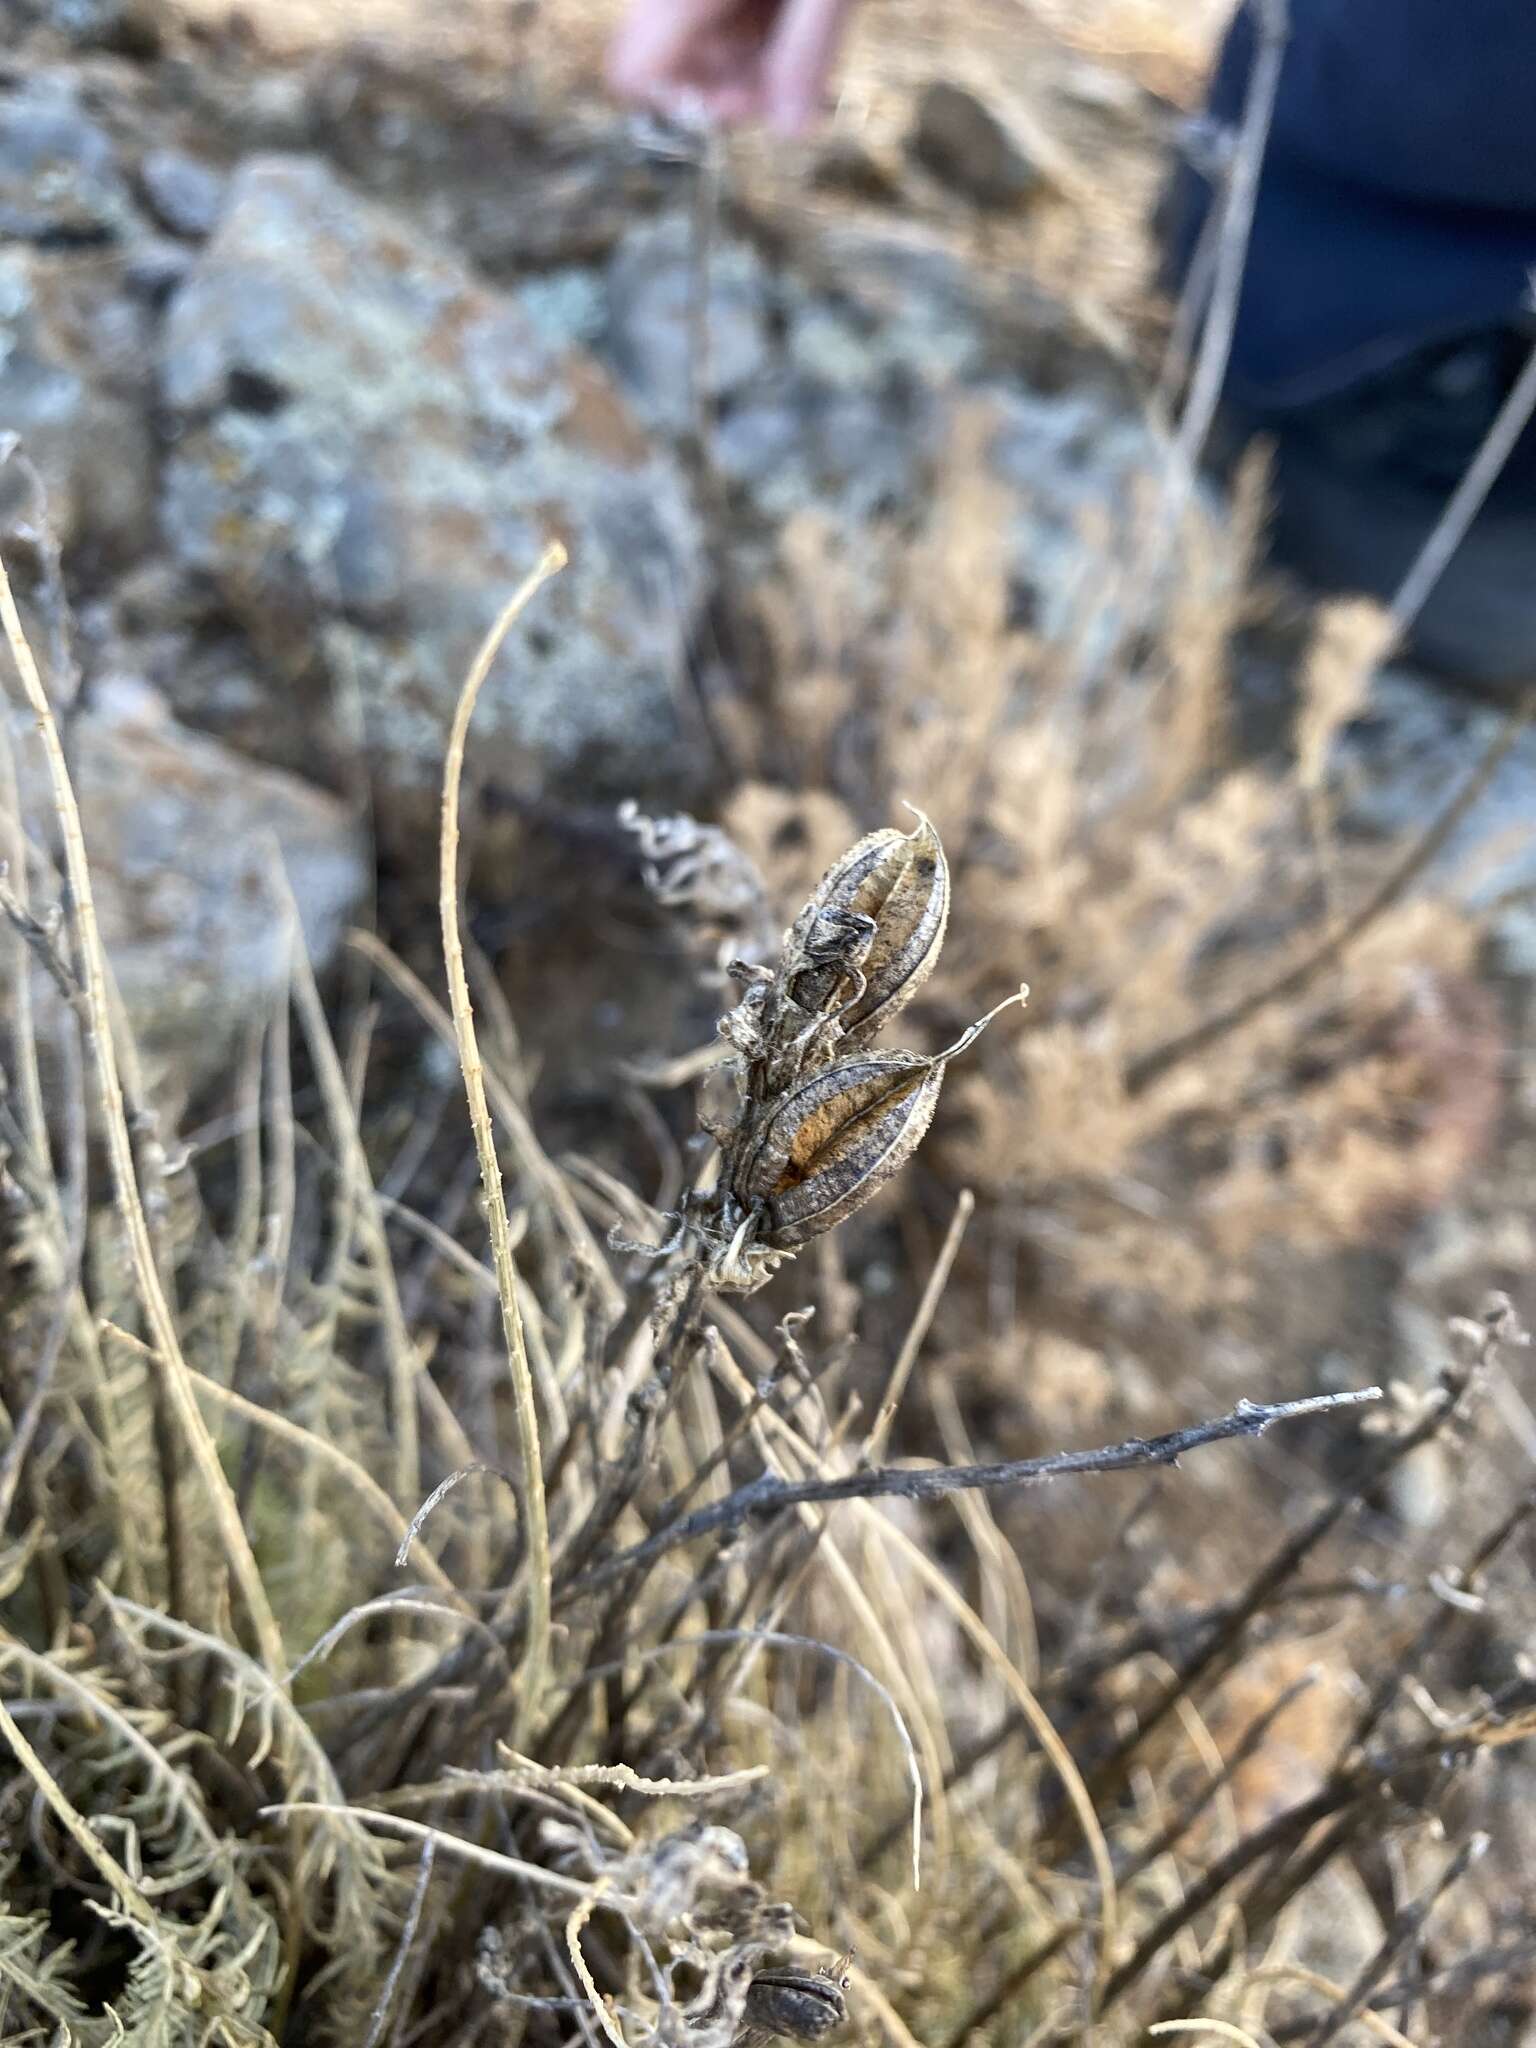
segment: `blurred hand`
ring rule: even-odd
[[[817,118],[854,0],[633,0],[609,52],[608,77],[615,91],[679,118],[704,115],[720,121],[764,120],[784,134],[802,132]]]

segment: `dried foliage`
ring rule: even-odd
[[[1442,1071],[1474,935],[1424,902],[1384,910],[1324,979],[1141,1082],[1137,1071],[1317,917],[1319,816],[1291,784],[1227,762],[1212,675],[1242,581],[1197,530],[1159,637],[1041,646],[1011,626],[995,504],[963,443],[922,536],[891,545],[905,600],[802,533],[767,604],[785,667],[755,774],[715,825],[628,818],[648,879],[712,991],[741,962],[673,1232],[612,1172],[544,1151],[515,1027],[460,937],[453,802],[474,687],[451,737],[443,869],[448,1006],[377,938],[358,936],[352,989],[327,1010],[300,956],[199,1130],[162,1129],[109,996],[81,831],[46,691],[7,615],[18,687],[56,770],[57,839],[29,844],[6,815],[3,1438],[0,1442],[0,2038],[108,2044],[592,2042],[683,2048],[836,2037],[946,2048],[1137,2042],[1168,2021],[1257,2042],[1508,2040],[1530,2020],[1536,1961],[1528,1861],[1532,1492],[1499,1492],[1509,1370],[1527,1341],[1507,1300],[1446,1334],[1436,1375],[1355,1418],[1343,1393],[1261,1406],[1296,1368],[1280,1334],[1215,1422],[1050,1297],[998,1309],[966,1253],[967,1199],[910,1286],[878,1290],[870,1243],[923,1242],[940,1166],[975,1183],[977,1224],[1049,1242],[1061,1304],[1158,1297],[1186,1317],[1237,1307],[1277,1236],[1347,1247],[1460,1172],[1489,1106],[1467,1058],[1448,1092]],[[1139,1386],[1135,1433],[1103,1450],[984,1464],[985,1407],[956,1397],[1028,1357],[1032,1413],[1080,1442]],[[1070,1600],[1003,1520],[1025,1516],[1092,1551],[1091,1592]],[[1236,1540],[1232,1492],[1260,1464],[1286,1478],[1288,1514]],[[1320,654],[1304,753],[1313,774],[1354,695]],[[41,970],[68,993],[67,1030],[39,1044],[28,993]],[[1030,1010],[940,1083],[1024,971]],[[496,1252],[489,1263],[457,1066],[462,1049]],[[1416,1535],[1404,1505],[1427,1468],[1449,1505]],[[1178,1502],[1223,1530],[1223,1563],[1179,1535]],[[927,815],[858,837],[908,793]],[[929,1054],[874,1044],[896,1015]],[[1260,1447],[1205,1448],[1321,1413]],[[1408,1002],[1409,963],[1440,1004]]]
[[[1013,623],[1010,574],[1018,504],[988,470],[993,422],[983,408],[958,417],[921,528],[889,535],[884,554],[807,521],[786,533],[778,580],[758,606],[773,653],[768,697],[734,736],[751,772],[723,810],[723,825],[765,872],[790,859],[824,861],[848,832],[917,790],[947,849],[956,897],[973,905],[925,991],[923,1016],[948,1035],[1029,973],[1029,1029],[995,1036],[947,1089],[929,1156],[995,1203],[1009,1264],[1031,1270],[1031,1323],[1119,1345],[1133,1329],[1156,1330],[1159,1361],[1219,1326],[1235,1347],[1272,1338],[1276,1303],[1264,1280],[1278,1246],[1315,1258],[1394,1243],[1461,1187],[1487,1151],[1499,1111],[1504,1047],[1497,1015],[1474,975],[1480,935],[1471,919],[1423,890],[1394,896],[1294,991],[1185,1051],[1184,1043],[1289,960],[1303,966],[1380,874],[1380,849],[1340,846],[1331,824],[1327,765],[1390,635],[1380,612],[1355,601],[1321,609],[1299,672],[1295,751],[1290,768],[1238,746],[1230,712],[1238,634],[1265,617],[1247,566],[1262,478],[1249,476],[1230,514],[1197,501],[1183,514],[1175,575],[1146,602],[1137,568],[1154,542],[1155,493],[1130,506],[1067,630],[1047,639]],[[1011,1322],[989,1335],[1010,1351],[1019,1337]]]

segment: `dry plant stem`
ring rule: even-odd
[[[1313,1680],[1305,1675],[1290,1685],[1250,1723],[1218,1775],[1206,1775],[1195,1792],[1141,1848],[1115,1870],[1120,1888],[1127,1889],[1152,1865],[1174,1848],[1217,1796],[1261,1748],[1275,1722]],[[1003,2011],[1013,2005],[1027,1984],[1066,1947],[1081,1930],[1078,1922],[1066,1921],[1036,1943],[1001,1982],[972,2007],[939,2048],[961,2048]],[[871,1853],[883,1853],[899,1825],[884,1832]]]
[[[572,1911],[566,1923],[565,1938],[570,1961],[595,2016],[604,2033],[615,2048],[628,2048],[626,2038],[603,2002],[597,1985],[581,1952],[580,1934],[603,1893],[609,1888],[610,1879],[604,1877],[599,1879]]]
[[[1374,1955],[1366,1964],[1334,2012],[1327,2016],[1308,2040],[1305,2048],[1329,2048],[1367,2003],[1373,1991],[1381,1984],[1398,1958],[1418,1938],[1440,1898],[1488,1848],[1487,1836],[1474,1835],[1462,1845],[1433,1885],[1417,1900],[1399,1912]]]
[[[1124,1072],[1127,1094],[1137,1096],[1188,1060],[1252,1021],[1257,1015],[1303,992],[1397,901],[1438,856],[1491,781],[1536,713],[1536,690],[1528,691],[1508,713],[1482,756],[1444,807],[1373,892],[1306,955],[1226,1008],[1132,1059]]]
[[[355,1236],[359,1237],[373,1283],[389,1369],[390,1408],[394,1453],[393,1487],[397,1504],[407,1507],[420,1491],[418,1404],[419,1361],[407,1327],[351,1087],[328,1026],[313,971],[299,936],[298,910],[280,861],[273,857],[273,882],[282,906],[286,930],[292,994],[314,1065],[330,1129],[343,1165],[344,1213],[332,1251],[339,1261]]]
[[[327,1815],[360,1824],[367,1824],[407,1840],[435,1846],[490,1871],[517,1878],[548,1891],[579,1899],[587,1896],[591,1887],[550,1869],[490,1850],[481,1844],[396,1814],[357,1805],[311,1800],[294,1800],[276,1803],[259,1809],[259,1818],[273,1818],[296,1814]]]
[[[200,1414],[156,1261],[136,1174],[108,1008],[105,958],[99,931],[81,821],[57,725],[17,611],[8,572],[0,560],[0,620],[46,755],[62,836],[82,978],[116,1201],[127,1238],[135,1279],[172,1406],[209,1499],[231,1571],[246,1608],[264,1666],[275,1676],[285,1667],[281,1637],[215,1447]]]
[[[1130,644],[1144,628],[1146,609],[1182,527],[1184,513],[1215,414],[1231,351],[1258,183],[1276,99],[1287,35],[1286,0],[1259,0],[1252,11],[1257,21],[1257,48],[1220,212],[1210,277],[1210,296],[1185,406],[1165,465],[1149,542],[1135,568],[1124,611],[1128,629],[1119,634],[1119,646]]]
[[[55,1230],[62,1235],[63,1268],[53,1309],[36,1351],[32,1387],[0,1464],[0,1531],[7,1525],[23,1468],[52,1391],[57,1368],[78,1307],[78,1288],[86,1234],[86,1117],[78,1040],[71,1032],[62,1034],[61,1052],[66,1072],[61,1092],[65,1118],[62,1186],[50,1180],[44,1196]]]
[[[1472,460],[1400,586],[1388,611],[1399,640],[1408,633],[1502,470],[1536,406],[1536,351],[1534,347]]]
[[[907,1384],[952,1271],[964,1232],[976,1205],[971,1190],[963,1189],[957,1198],[954,1214],[912,1321],[892,1369],[887,1390],[863,1446],[861,1456],[865,1462],[872,1463],[881,1455]]]
[[[1231,1438],[1259,1436],[1276,1423],[1382,1399],[1381,1389],[1373,1387],[1278,1404],[1240,1403],[1225,1416],[1151,1439],[1135,1438],[1096,1450],[1059,1453],[1033,1459],[962,1467],[876,1468],[832,1479],[786,1482],[769,1475],[752,1482],[611,1559],[562,1591],[560,1605],[588,1594],[626,1572],[695,1537],[731,1529],[748,1520],[798,1505],[886,1497],[931,1501],[961,1490],[989,1489],[1175,1464],[1188,1452]]]
[[[0,1737],[8,1744],[20,1764],[77,1848],[118,1900],[124,1913],[142,1927],[153,1932],[157,1922],[139,1887],[100,1841],[82,1816],[74,1808],[5,1707],[0,1702]]]
[[[377,2005],[373,2013],[363,2048],[377,2048],[385,2035],[395,1994],[419,1925],[436,1853],[436,1842],[430,1838],[423,1845],[416,1881],[396,1952]]]
[[[1214,417],[1231,350],[1259,178],[1277,95],[1288,30],[1286,0],[1260,0],[1252,10],[1256,19],[1257,48],[1229,176],[1215,256],[1210,302],[1177,441],[1174,489],[1182,496],[1187,494]],[[1158,523],[1165,543],[1176,527],[1178,506],[1165,501],[1164,512],[1174,516]]]
[[[1237,2044],[1239,2048],[1261,2048],[1253,2035],[1232,2023],[1211,2019],[1201,2018],[1186,2020],[1170,2020],[1154,2024],[1148,2028],[1149,2035],[1155,2037],[1201,2035]]]
[[[509,628],[539,588],[566,563],[565,549],[553,542],[498,617],[477,654],[459,698],[450,730],[445,763],[440,858],[440,910],[450,1003],[483,1185],[518,1427],[522,1485],[522,1517],[528,1569],[528,1634],[514,1721],[514,1746],[524,1747],[527,1728],[538,1707],[548,1665],[551,1603],[549,1534],[533,1380],[525,1345],[505,1197],[479,1053],[460,936],[458,869],[460,795],[466,738],[478,693]]]

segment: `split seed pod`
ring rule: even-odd
[[[944,1063],[895,1052],[853,1055],[830,1063],[788,1091],[778,1102],[737,1173],[732,1191],[744,1208],[766,1210],[765,1242],[781,1250],[801,1245],[847,1218],[899,1172],[931,1124],[943,1077]]]
[[[845,2024],[849,2015],[844,1990],[847,1976],[788,1969],[768,1969],[757,1973],[748,1990],[743,2017],[748,2029],[765,2037],[783,2037],[805,2041],[816,2041]]]
[[[853,997],[854,981],[845,981],[842,1000],[854,997],[840,1016],[844,1034],[856,1043],[867,1041],[911,1000],[931,973],[943,942],[949,907],[949,874],[941,843],[931,824],[919,813],[917,826],[910,835],[887,828],[864,837],[826,873],[797,925],[797,934],[833,912],[874,919],[875,931],[861,965],[865,987]]]

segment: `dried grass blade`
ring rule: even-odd
[[[455,708],[445,760],[440,855],[440,913],[451,1010],[483,1184],[518,1426],[528,1563],[529,1623],[523,1678],[515,1711],[513,1743],[522,1748],[541,1693],[548,1664],[551,1614],[551,1561],[536,1404],[522,1321],[507,1210],[471,1004],[460,931],[458,873],[460,795],[466,738],[478,694],[508,630],[539,588],[565,565],[565,549],[553,542],[498,616],[476,655]]]
[[[97,919],[81,819],[57,724],[20,619],[6,565],[0,559],[0,620],[46,756],[62,837],[80,967],[116,1201],[126,1234],[134,1277],[156,1349],[163,1362],[173,1408],[208,1497],[230,1569],[246,1607],[265,1667],[276,1677],[286,1666],[281,1637],[230,1487],[198,1407],[155,1256],[139,1187],[110,1020],[105,955]]]

